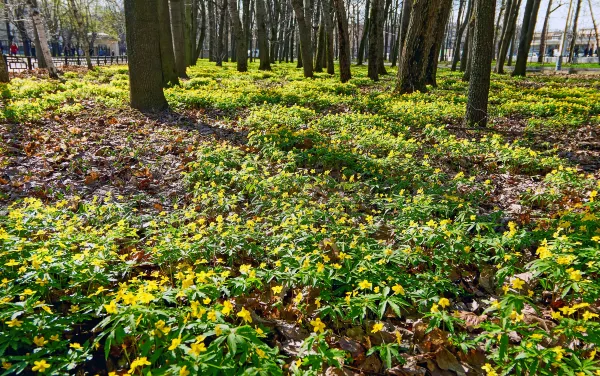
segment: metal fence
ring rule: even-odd
[[[8,55],[4,56],[7,66],[9,72],[19,72],[27,70],[38,69],[38,61],[37,57],[13,55]],[[94,56],[90,58],[93,66],[113,65],[122,64],[127,64],[127,58],[126,54],[121,56]],[[53,57],[52,59],[56,67],[76,66],[87,66],[85,57],[81,56],[72,56],[66,57]]]

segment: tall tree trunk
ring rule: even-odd
[[[435,16],[436,28],[434,38],[434,42],[430,50],[427,65],[425,76],[425,80],[426,84],[436,87],[437,85],[436,77],[437,73],[438,63],[444,35],[452,7],[452,0],[442,0],[438,12]]]
[[[456,21],[457,33],[455,40],[455,44],[453,54],[451,68],[452,71],[456,71],[458,63],[460,59],[460,54],[462,41],[462,37],[465,29],[467,25],[467,20],[469,19],[473,0],[461,0],[459,9],[459,13]],[[462,11],[464,10],[464,5],[465,1],[469,1],[465,15],[465,20],[461,25],[460,23],[462,15]]]
[[[335,53],[334,48],[333,22],[332,15],[332,0],[323,0],[323,17],[325,18],[326,40],[326,47],[327,52],[326,56],[327,74],[333,75],[335,70],[334,69],[334,57]]]
[[[509,17],[500,42],[500,47],[496,64],[494,71],[501,74],[504,73],[504,62],[506,61],[507,53],[509,53],[510,60],[512,60],[513,49],[514,43],[513,39],[515,38],[516,24],[522,0],[512,0]],[[509,11],[507,8],[507,16]]]
[[[158,13],[156,6],[148,6],[147,0],[125,0],[124,4],[125,12],[127,48],[130,83],[130,94],[131,106],[142,111],[159,111],[168,107],[163,91],[163,84],[161,60],[156,58],[156,47],[159,43]]]
[[[498,34],[499,39],[495,45],[497,47],[496,58],[497,59],[499,58],[502,47],[503,41],[504,41],[511,18],[511,12],[516,0],[507,0],[505,4],[504,19],[503,17],[502,28]],[[496,42],[496,37],[495,40]]]
[[[385,58],[384,43],[384,25],[387,18],[392,1],[390,0],[385,0],[385,5],[381,12],[378,15],[376,26],[376,31],[378,36],[377,43],[377,67],[379,75],[387,75],[384,63]]]
[[[350,49],[350,38],[348,30],[348,22],[343,0],[332,0],[336,15],[338,30],[338,44],[339,54],[340,76],[341,83],[347,82],[351,77],[351,73],[350,66],[351,62]]]
[[[69,0],[69,4],[72,15],[76,23],[77,28],[77,32],[80,40],[87,40],[87,33],[85,27],[84,20],[75,1],[76,0]],[[89,53],[89,45],[84,49],[84,53],[88,70],[92,70],[93,67]]]
[[[191,5],[191,30],[189,38],[191,42],[191,53],[190,58],[189,65],[195,65],[197,60],[197,48],[198,26],[198,15],[199,7],[198,0],[192,0]]]
[[[3,53],[0,50],[0,83],[9,83],[10,81],[9,73],[7,67],[6,61],[5,61]]]
[[[509,53],[508,57],[507,66],[512,66],[512,63],[514,52],[516,41],[517,35],[516,30],[512,37],[512,39],[510,45]]]
[[[569,62],[572,63],[576,45],[577,43],[578,24],[581,7],[582,0],[577,0],[573,24],[571,41],[570,45],[569,54]]]
[[[184,55],[186,68],[191,65],[192,57],[192,44],[193,44],[191,36],[192,23],[191,2],[193,0],[183,0],[182,5],[182,17],[184,32]],[[194,42],[195,44],[195,37]]]
[[[178,76],[182,78],[187,78],[186,70],[185,49],[185,34],[182,4],[183,0],[170,0],[170,8],[171,24],[173,41],[175,60],[175,66]]]
[[[36,32],[39,39],[40,49],[39,53],[43,56],[49,73],[50,78],[58,79],[59,78],[57,70],[53,63],[49,47],[48,42],[46,31],[36,0],[26,0],[29,6],[31,11],[31,17],[33,22],[33,26]]]
[[[302,58],[302,62],[301,62],[304,72],[304,77],[311,78],[313,77],[313,53],[312,49],[311,22],[310,18],[305,17],[305,8],[302,0],[291,0],[296,16],[299,31],[300,47]]]
[[[271,70],[269,54],[269,45],[267,40],[266,19],[266,13],[265,4],[264,0],[256,0],[256,11],[257,33],[257,41],[259,52],[259,57],[260,61],[259,66],[259,70]]]
[[[472,7],[471,12],[465,20],[466,28],[466,33],[464,42],[460,59],[459,71],[464,72],[466,71],[468,63],[469,50],[469,46],[471,39],[471,31],[472,31],[470,26],[473,15],[473,9]],[[474,3],[476,0],[470,0]]]
[[[494,29],[493,41],[494,51],[494,57],[496,53],[498,35],[500,34],[500,22],[506,9],[507,3],[507,1],[512,1],[510,0],[502,0],[501,7],[497,18],[496,25]]]
[[[477,9],[477,3],[474,3],[473,14],[469,21],[468,31],[467,36],[467,40],[465,45],[466,55],[467,55],[466,59],[466,63],[464,69],[464,73],[462,79],[464,81],[469,81],[470,77],[471,70],[471,66],[473,55],[473,45],[475,22],[475,16]],[[462,60],[461,63],[461,70],[462,68]]]
[[[245,31],[242,25],[240,18],[239,12],[237,8],[237,0],[229,0],[229,9],[233,27],[233,32],[235,40],[236,52],[236,56],[237,72],[246,72],[248,69],[247,40],[245,35]]]
[[[277,52],[277,48],[279,44],[277,38],[278,29],[280,20],[281,12],[281,4],[280,0],[272,0],[273,2],[272,6],[268,4],[268,12],[270,16],[270,33],[271,35],[269,56],[271,60],[270,63],[275,63]]]
[[[378,64],[379,55],[378,48],[380,44],[379,40],[380,36],[379,30],[380,28],[379,22],[381,18],[381,13],[383,13],[384,0],[372,0],[372,5],[370,14],[369,29],[368,67],[368,75],[371,80],[375,81],[379,81],[379,62]]]
[[[401,55],[406,39],[408,33],[408,29],[410,22],[411,15],[413,7],[413,0],[404,0],[402,10],[402,14],[400,30],[400,35],[399,52]]]
[[[425,71],[429,54],[434,42],[435,32],[435,15],[439,9],[442,2],[441,0],[415,0],[413,4],[407,36],[404,44],[398,72],[398,78],[396,86],[396,91],[402,94],[417,91],[426,91],[425,75]]]
[[[592,22],[594,28],[596,43],[596,50],[598,51],[597,55],[599,65],[600,63],[600,36],[599,31],[594,14],[594,9],[593,9],[591,0],[588,0]],[[592,54],[593,56],[593,51]]]
[[[219,24],[217,37],[216,56],[216,66],[222,66],[223,59],[227,56],[227,52],[225,48],[225,36],[226,38],[225,32],[226,28],[225,23],[225,18],[227,7],[227,0],[222,0],[222,2],[218,8],[219,12]]]
[[[544,56],[546,55],[546,43],[548,27],[549,19],[550,17],[553,0],[549,0],[541,34],[540,37],[540,47],[538,57],[538,63],[543,63]]]
[[[38,68],[42,69],[46,69],[47,67],[46,61],[41,51],[41,45],[39,37],[38,30],[34,27],[33,26],[34,41],[35,51],[35,57],[37,58],[38,64]]]
[[[326,41],[326,35],[325,30],[324,19],[322,18],[319,26],[318,33],[318,39],[316,55],[315,68],[315,72],[322,72],[324,64],[324,58],[326,53],[326,49],[325,45]]]
[[[166,87],[179,84],[179,80],[175,64],[175,57],[173,47],[173,40],[172,35],[168,0],[156,0],[157,6],[159,35],[160,55],[163,79],[163,85]]]
[[[194,61],[196,62],[201,55],[203,57],[204,44],[206,32],[206,11],[205,0],[199,0],[201,9],[200,8],[201,15],[200,34],[198,42],[196,49],[196,52]]]
[[[495,0],[474,0],[478,3],[475,5],[476,11],[473,41],[473,57],[469,85],[468,98],[465,121],[468,126],[474,126],[485,127],[487,122],[488,116],[487,110],[490,84],[491,66],[494,47],[493,43],[494,29]]]
[[[357,65],[362,65],[363,63],[366,46],[370,25],[370,10],[371,0],[366,0],[365,11],[364,16],[363,27],[363,31],[362,35],[358,49],[357,58]],[[358,25],[358,18],[357,23]]]
[[[526,76],[526,71],[527,61],[535,27],[540,4],[540,0],[527,0],[524,15],[523,22],[515,67],[512,73],[512,76]]]
[[[208,2],[208,26],[209,48],[209,61],[216,61],[217,35],[216,24],[217,26],[217,16],[215,10],[216,9],[215,5],[214,0],[204,0]]]

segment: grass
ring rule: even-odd
[[[399,97],[392,92],[393,74],[374,84],[367,79],[365,68],[353,68],[354,78],[345,85],[323,73],[308,81],[290,64],[276,64],[272,72],[237,73],[230,62],[220,69],[205,61],[189,69],[190,79],[165,92],[172,108],[181,113],[201,112],[231,132],[247,134],[247,142],[207,141],[190,152],[191,161],[183,169],[189,197],[170,211],[138,212],[125,197],[106,196],[86,201],[74,197],[50,203],[31,198],[12,203],[0,220],[0,355],[6,374],[23,372],[141,374],[321,374],[330,367],[365,368],[365,358],[378,361],[378,371],[408,365],[425,368],[424,353],[432,359],[446,351],[446,364],[489,374],[594,374],[599,368],[595,350],[600,342],[599,297],[600,210],[598,173],[586,173],[551,147],[543,147],[524,137],[508,138],[506,131],[562,133],[584,127],[598,128],[600,112],[598,82],[592,78],[535,76],[522,79],[493,75],[490,129],[479,132],[459,128],[466,101],[466,85],[457,73],[441,71],[438,89]],[[84,100],[115,108],[126,108],[127,76],[123,67],[111,67],[84,74],[70,73],[64,85],[37,78],[17,79],[2,88],[4,121],[33,122],[68,113],[76,114]]]

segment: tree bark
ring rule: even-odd
[[[546,55],[546,42],[547,36],[548,26],[550,15],[552,11],[551,9],[553,1],[549,0],[542,30],[540,38],[540,46],[538,59],[538,63],[543,63],[544,56]]]
[[[430,51],[434,42],[435,30],[435,15],[440,8],[442,0],[415,0],[413,4],[408,31],[404,45],[398,71],[398,78],[395,90],[401,94],[417,91],[426,91],[425,71]]]
[[[494,57],[496,53],[497,40],[499,33],[500,26],[500,22],[506,9],[507,3],[508,2],[512,0],[502,0],[501,7],[497,18],[496,25],[494,29],[493,41],[494,51]]]
[[[304,73],[304,77],[309,78],[313,78],[313,53],[312,49],[311,20],[305,17],[305,12],[304,5],[302,0],[291,0],[296,16],[299,31],[300,47],[302,58],[302,65]]]
[[[179,80],[175,63],[175,57],[173,47],[173,39],[172,35],[168,0],[156,0],[157,5],[159,36],[160,55],[163,79],[163,85],[166,87],[179,84]]]
[[[208,3],[208,26],[209,48],[209,61],[216,61],[217,33],[216,28],[217,14],[216,16],[214,0],[206,0]]]
[[[9,83],[10,79],[7,67],[6,61],[5,61],[3,53],[0,50],[0,83]]]
[[[257,41],[259,52],[259,57],[260,61],[259,66],[259,70],[271,70],[269,55],[269,45],[267,39],[266,17],[266,13],[265,4],[264,0],[256,0],[256,12],[257,34]]]
[[[387,75],[387,71],[384,64],[385,57],[384,42],[385,37],[384,32],[384,25],[388,15],[392,0],[385,0],[385,5],[381,12],[379,13],[376,25],[376,29],[378,37],[377,42],[377,67],[379,75]]]
[[[490,84],[491,66],[494,48],[493,42],[494,30],[495,0],[474,0],[477,2],[473,40],[473,58],[469,85],[468,98],[465,121],[468,126],[473,126],[486,127],[488,116],[487,110]]]
[[[494,71],[501,74],[504,73],[504,63],[506,59],[506,56],[509,51],[509,47],[511,47],[510,56],[512,56],[512,50],[513,40],[515,33],[516,24],[519,12],[521,5],[521,0],[512,0],[510,10],[510,16],[509,13],[509,9],[506,10],[506,15],[510,17],[506,20],[507,24],[500,41],[500,47],[496,64]]]
[[[322,72],[323,70],[324,63],[326,51],[325,42],[326,44],[326,36],[324,23],[324,19],[322,18],[319,26],[318,33],[318,39],[316,55],[315,68],[315,72]]]
[[[408,29],[413,6],[413,0],[404,0],[402,10],[402,14],[400,30],[400,34],[399,53],[403,52],[403,47],[405,43],[406,37],[408,33]]]
[[[461,0],[459,12],[456,23],[457,27],[457,35],[456,35],[451,68],[452,71],[456,71],[458,63],[460,59],[460,54],[462,41],[462,37],[465,29],[467,25],[467,20],[469,19],[473,0],[465,0],[469,2],[468,3],[467,8],[465,15],[465,21],[460,25],[461,18],[462,14],[461,10],[464,6],[464,0]]]
[[[351,72],[350,67],[351,63],[350,48],[350,39],[348,29],[348,22],[343,0],[332,0],[336,15],[338,30],[338,45],[339,55],[340,79],[342,83],[349,81],[351,77]]]
[[[471,67],[473,56],[473,45],[475,22],[475,17],[477,9],[477,3],[474,3],[474,9],[473,14],[470,20],[469,19],[468,34],[467,41],[465,46],[466,52],[467,50],[466,64],[464,68],[464,73],[462,79],[464,81],[469,81],[471,72]],[[462,70],[462,63],[461,68]]]
[[[379,37],[380,39],[380,21],[382,17],[384,0],[372,0],[372,5],[370,14],[369,29],[368,67],[368,75],[371,80],[375,81],[379,81],[379,51],[378,51],[380,44]]]
[[[332,11],[332,0],[323,0],[323,17],[325,18],[326,40],[326,57],[327,73],[333,76],[335,72],[334,65],[334,58],[335,52],[334,47],[334,43]]]
[[[524,14],[523,23],[517,55],[517,59],[515,63],[515,67],[512,73],[512,76],[526,76],[526,71],[527,61],[535,27],[540,4],[540,0],[527,0]]]
[[[592,22],[594,28],[596,41],[596,49],[598,52],[597,56],[598,60],[599,65],[600,63],[600,37],[598,28],[594,14],[594,11],[592,5],[591,0],[588,0]]]
[[[74,0],[69,0],[70,9],[74,20],[76,24],[77,28],[77,34],[79,35],[79,39],[87,41],[87,33],[85,27],[84,20],[79,10],[77,5]],[[89,51],[90,47],[89,44],[84,49],[84,53],[88,70],[92,70],[93,68]]]
[[[202,56],[203,58],[203,53],[205,37],[206,33],[206,11],[205,0],[199,0],[200,2],[201,21],[200,28],[200,34],[198,42],[196,49],[195,60],[196,61]]]
[[[430,50],[427,65],[425,76],[425,80],[426,84],[436,87],[437,83],[436,79],[439,57],[446,28],[452,7],[452,0],[442,0],[437,15],[435,16],[436,28],[433,45]]]
[[[229,7],[233,28],[233,32],[235,40],[236,52],[236,56],[237,72],[246,72],[248,69],[248,52],[246,34],[241,22],[238,9],[237,8],[237,0],[229,0]]]
[[[466,28],[467,33],[466,34],[461,56],[459,70],[462,72],[466,72],[468,65],[469,52],[470,44],[472,40],[472,26],[471,28],[475,4],[472,5],[471,12],[465,20]],[[476,0],[472,0],[473,4]]]
[[[363,63],[365,50],[369,31],[370,23],[369,18],[370,20],[370,10],[371,0],[366,0],[363,27],[363,31],[362,35],[358,49],[357,56],[357,65],[362,65]],[[358,24],[358,19],[357,22]]]
[[[125,11],[127,48],[130,83],[130,94],[131,106],[142,111],[159,111],[168,107],[163,91],[163,84],[161,60],[156,58],[156,47],[159,43],[158,13],[156,6],[148,6],[147,0],[125,0],[124,5]]]
[[[576,44],[577,40],[578,24],[581,7],[582,0],[577,0],[575,11],[572,33],[571,41],[569,51],[569,62],[572,63]]]
[[[175,61],[175,66],[177,74],[180,78],[187,78],[186,70],[185,49],[185,34],[183,22],[183,17],[182,0],[170,0],[170,9],[171,23]]]
[[[224,43],[226,26],[225,28],[225,15],[227,8],[227,0],[222,0],[222,2],[218,8],[219,10],[219,24],[217,37],[216,56],[216,66],[222,66],[222,63],[227,54]]]
[[[39,39],[40,49],[38,53],[42,55],[48,70],[50,78],[59,79],[58,72],[52,60],[51,54],[48,43],[45,27],[36,0],[26,0],[29,6],[31,11],[31,17],[33,22],[33,26],[35,31]]]

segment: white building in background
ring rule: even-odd
[[[577,34],[575,50],[581,58],[587,50],[588,57],[590,53],[595,57],[597,53],[597,49],[595,31],[592,29],[580,29]],[[544,56],[553,57],[559,56],[559,52],[563,31],[557,30],[547,32]],[[533,53],[540,54],[541,36],[541,32],[535,32],[533,38],[530,52]],[[566,45],[564,49],[565,55],[568,55],[569,47],[572,37],[572,33],[569,31],[566,38]]]

